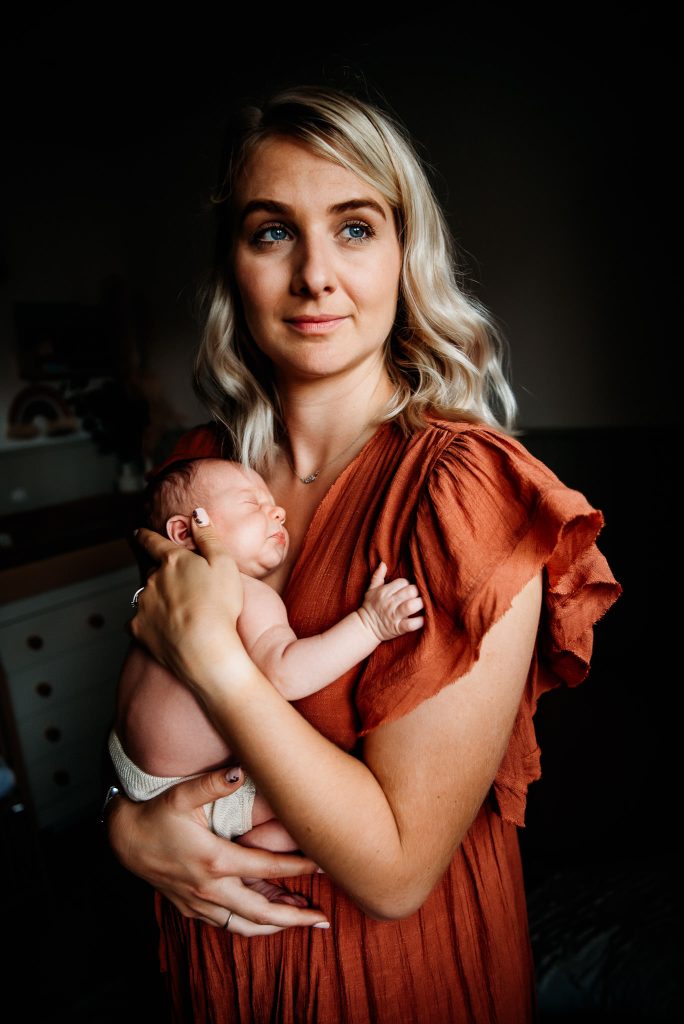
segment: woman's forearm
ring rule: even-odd
[[[212,722],[236,752],[280,820],[308,856],[315,860],[370,915],[383,917],[387,898],[409,880],[404,877],[411,869],[393,811],[380,784],[365,764],[323,737],[283,698],[237,645],[232,649],[227,670],[230,674],[229,698],[219,674],[203,682],[202,701]]]

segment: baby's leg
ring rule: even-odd
[[[248,847],[267,849],[274,852],[291,852],[299,849],[298,845],[275,817],[273,812],[265,799],[257,792],[255,796],[252,811],[252,829],[233,840]]]

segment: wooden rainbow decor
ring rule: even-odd
[[[65,400],[55,389],[42,385],[31,385],[22,389],[13,400],[8,413],[7,437],[16,440],[26,440],[35,438],[42,433],[50,437],[61,436],[76,432],[80,429],[80,424]]]

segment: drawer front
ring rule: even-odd
[[[102,591],[75,602],[62,605],[5,625],[0,632],[0,652],[7,674],[38,664],[67,650],[82,648],[86,645],[99,644],[107,637],[115,636],[129,638],[126,626],[133,614],[130,605],[133,581],[107,591]]]
[[[42,662],[22,671],[11,674],[7,681],[13,706],[15,719],[18,723],[27,718],[54,708],[82,693],[99,690],[104,669],[108,676],[117,674],[124,661],[129,641],[124,635],[120,637],[103,637],[102,641]]]
[[[92,801],[96,801],[103,791],[101,750],[107,735],[103,732],[94,744],[86,745],[76,743],[65,747],[53,756],[36,761],[27,767],[32,794],[41,827],[58,819],[67,808],[77,809]]]
[[[62,750],[78,743],[98,756],[102,754],[102,739],[107,727],[114,719],[116,677],[106,680],[100,680],[97,692],[84,694],[17,722],[24,759],[30,775],[31,763],[47,756],[58,760]]]

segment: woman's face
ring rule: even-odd
[[[398,298],[402,255],[392,210],[380,192],[350,171],[319,156],[300,143],[289,139],[268,139],[258,149],[247,164],[236,191],[236,232],[234,246],[234,272],[247,326],[257,346],[274,363],[280,380],[306,380],[349,373],[357,368],[382,363],[383,346],[393,326]]]

